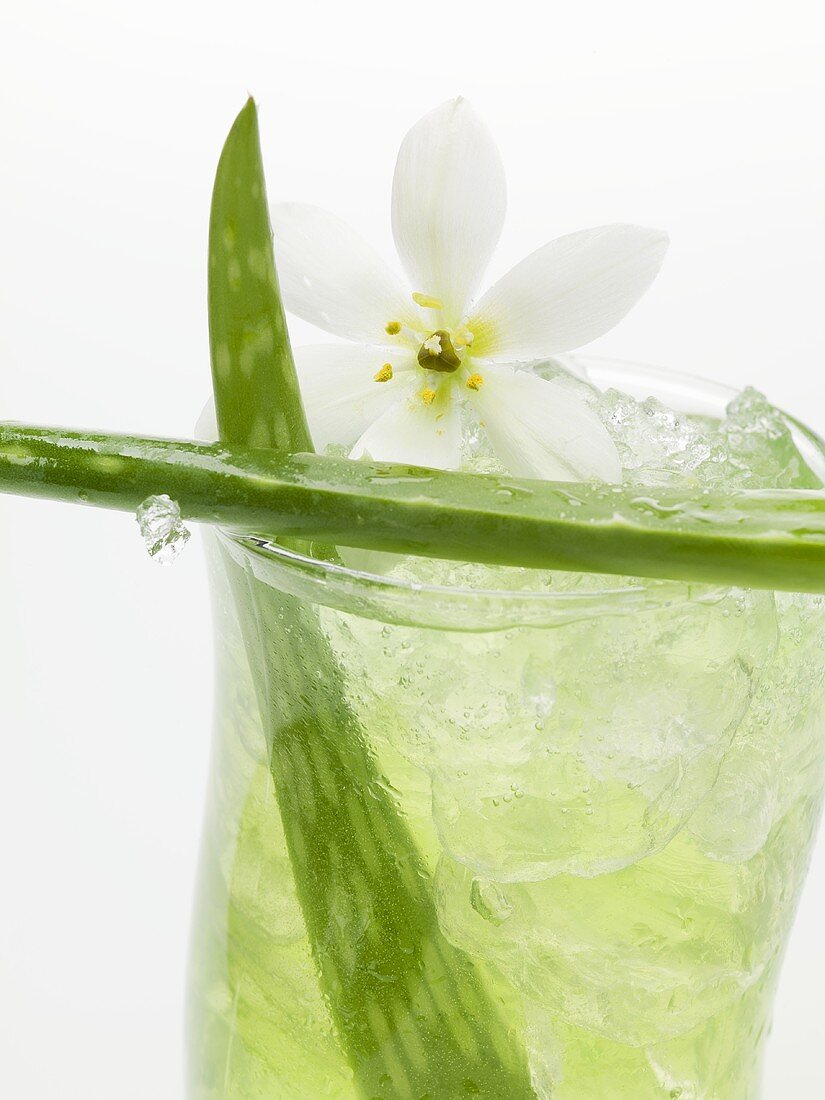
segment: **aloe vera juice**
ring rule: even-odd
[[[218,642],[218,720],[193,956],[191,1095],[195,1097],[422,1097],[704,1098],[754,1100],[779,964],[814,836],[822,790],[823,598],[398,558],[327,562],[218,535],[211,550]],[[751,452],[738,480],[754,487],[787,470],[791,435],[765,432],[766,409],[752,400],[718,424],[676,417],[679,435],[696,429],[696,478],[737,480],[714,444],[749,428]],[[683,477],[667,423],[652,435],[642,479]],[[613,394],[602,399],[624,404],[623,434],[634,417],[664,416],[664,408]],[[816,477],[798,455],[793,477],[808,484]],[[366,565],[383,570],[371,579],[352,568]]]

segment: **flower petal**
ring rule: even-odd
[[[414,353],[406,349],[356,345],[311,345],[295,348],[296,367],[314,446],[320,450],[330,444],[352,445],[370,424],[398,399],[405,378],[417,365]],[[393,368],[393,378],[385,382],[377,382],[374,376],[388,362]]]
[[[417,380],[407,390],[404,395],[365,431],[352,450],[350,458],[362,458],[444,469],[457,469],[460,463],[461,437],[459,408],[451,384],[442,384],[435,400],[428,406],[421,398],[421,383]]]
[[[217,418],[214,397],[210,396],[203,408],[195,426],[195,439],[207,442],[213,442],[218,440],[219,436],[217,424]]]
[[[401,146],[394,175],[392,199],[392,222],[396,246],[415,291],[440,300],[444,306],[444,322],[449,327],[461,321],[499,239],[506,209],[506,184],[501,156],[487,128],[466,100],[459,98],[443,104],[422,118],[407,134]]]
[[[320,208],[306,204],[285,203],[274,206],[271,212],[277,270],[286,308],[303,319],[333,334],[364,343],[377,344],[387,340],[385,325],[394,320],[407,325],[418,316],[403,282],[365,241],[340,218]]]
[[[475,362],[474,367],[482,380],[477,390],[467,391],[500,461],[515,475],[549,480],[572,481],[599,479],[609,482],[621,482],[622,468],[617,450],[603,423],[592,409],[563,383],[545,380],[527,372],[498,364],[486,364]]]
[[[468,323],[474,335],[473,352],[485,358],[517,360],[537,358],[577,348],[605,333],[620,321],[649,287],[661,266],[668,244],[667,235],[659,231],[628,225],[612,225],[587,230],[559,238],[529,255],[484,294]]]

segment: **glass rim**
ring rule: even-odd
[[[611,583],[612,575],[604,574],[605,584],[596,588],[560,591],[465,586],[415,582],[317,558],[281,546],[258,536],[221,531],[219,537],[232,556],[252,568],[256,575],[297,596],[308,597],[322,604],[369,613],[392,622],[424,619],[432,625],[448,625],[461,619],[455,629],[491,628],[567,621],[609,613],[620,614],[690,602],[717,602],[737,586],[698,584],[682,581],[635,577],[633,584]],[[668,391],[667,399],[679,411],[705,412],[716,416],[741,390],[685,372],[600,355],[557,356],[558,361],[594,381],[621,379],[623,389]],[[825,445],[811,429],[780,409],[804,451],[817,455],[825,479]]]

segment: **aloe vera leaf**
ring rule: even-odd
[[[439,926],[430,878],[392,790],[380,772],[366,736],[347,703],[341,675],[318,625],[315,610],[243,573],[239,566],[227,562],[242,624],[256,623],[256,634],[247,633],[247,650],[264,704],[262,711],[272,755],[272,772],[299,899],[330,1010],[363,1097],[530,1097],[534,1096],[513,1017],[493,992],[484,969],[445,939]]]
[[[288,452],[313,450],[296,375],[275,266],[255,101],[250,98],[235,120],[222,151],[214,183],[209,231],[208,304],[211,361],[219,436],[222,440]]]
[[[366,736],[348,706],[340,673],[318,622],[316,610],[256,580],[225,554],[224,561],[233,590],[270,750],[270,764],[300,905],[322,986],[343,1049],[364,1099],[436,1096],[533,1097],[525,1054],[471,959],[448,943],[440,931],[428,876],[390,788],[382,780]],[[210,221],[209,301],[214,393],[221,438],[261,445],[266,424],[266,446],[283,453],[311,446],[275,278],[255,106],[250,99],[230,132],[218,167]],[[247,362],[249,347],[258,348],[257,337],[247,341],[247,333],[261,334],[262,354]]]
[[[0,423],[0,491],[66,500],[131,511],[150,494],[165,492],[178,501],[185,517],[261,535],[294,536],[348,546],[494,564],[594,572],[817,593],[825,591],[825,492],[812,490],[762,490],[700,493],[688,500],[682,490],[563,484],[430,470],[312,455],[283,455],[181,441],[96,434]]]

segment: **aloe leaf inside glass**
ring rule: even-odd
[[[379,772],[367,737],[346,703],[335,662],[320,632],[314,612],[263,585],[224,555],[270,746],[272,773],[298,895],[325,997],[341,1043],[363,1098],[443,1096],[532,1097],[527,1061],[474,961],[445,940],[437,921],[430,879],[391,791]],[[218,426],[237,442],[261,445],[283,452],[310,447],[274,275],[255,107],[250,99],[229,135],[218,169],[210,226],[210,329]]]

